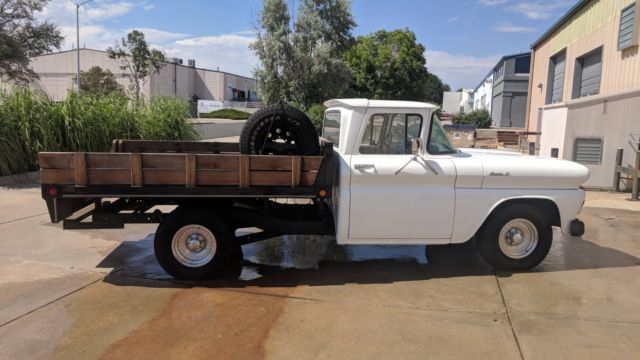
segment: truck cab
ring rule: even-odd
[[[462,243],[491,231],[503,239],[490,247],[502,246],[507,254],[505,263],[515,263],[535,253],[538,246],[546,247],[541,250],[546,256],[551,239],[543,240],[544,236],[551,237],[551,226],[559,226],[566,233],[570,233],[572,226],[579,232],[579,223],[574,221],[584,202],[584,192],[579,187],[588,177],[588,171],[584,166],[568,161],[523,155],[519,153],[474,149],[456,149],[450,142],[439,121],[435,105],[417,102],[357,99],[335,99],[327,101],[322,133],[323,137],[333,142],[337,158],[337,175],[332,202],[337,242],[341,244],[443,244]],[[521,217],[510,216],[521,213]]]

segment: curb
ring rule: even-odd
[[[8,186],[27,183],[38,182],[40,181],[40,171],[29,172],[0,177],[0,186]]]

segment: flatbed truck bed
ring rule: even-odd
[[[263,229],[262,233],[251,235],[237,240],[242,243],[255,241],[285,233],[308,234],[330,234],[334,232],[333,223],[327,207],[327,199],[331,198],[335,175],[333,145],[329,142],[323,142],[319,156],[277,156],[240,154],[238,143],[171,141],[114,140],[110,153],[64,152],[42,152],[38,157],[41,170],[42,195],[47,204],[52,223],[62,222],[65,229],[121,228],[128,223],[160,223],[168,214],[159,209],[162,205],[184,206],[200,208],[220,209],[231,228],[256,227]]]

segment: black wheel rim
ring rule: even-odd
[[[291,121],[286,117],[279,115],[275,115],[268,125],[259,130],[256,136],[254,153],[258,154],[273,155],[295,155],[299,154],[299,135],[295,128],[291,125]]]

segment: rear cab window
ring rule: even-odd
[[[339,147],[340,135],[341,119],[341,115],[340,111],[336,110],[331,110],[326,112],[325,113],[323,123],[322,133],[322,137],[332,142],[335,147]]]

